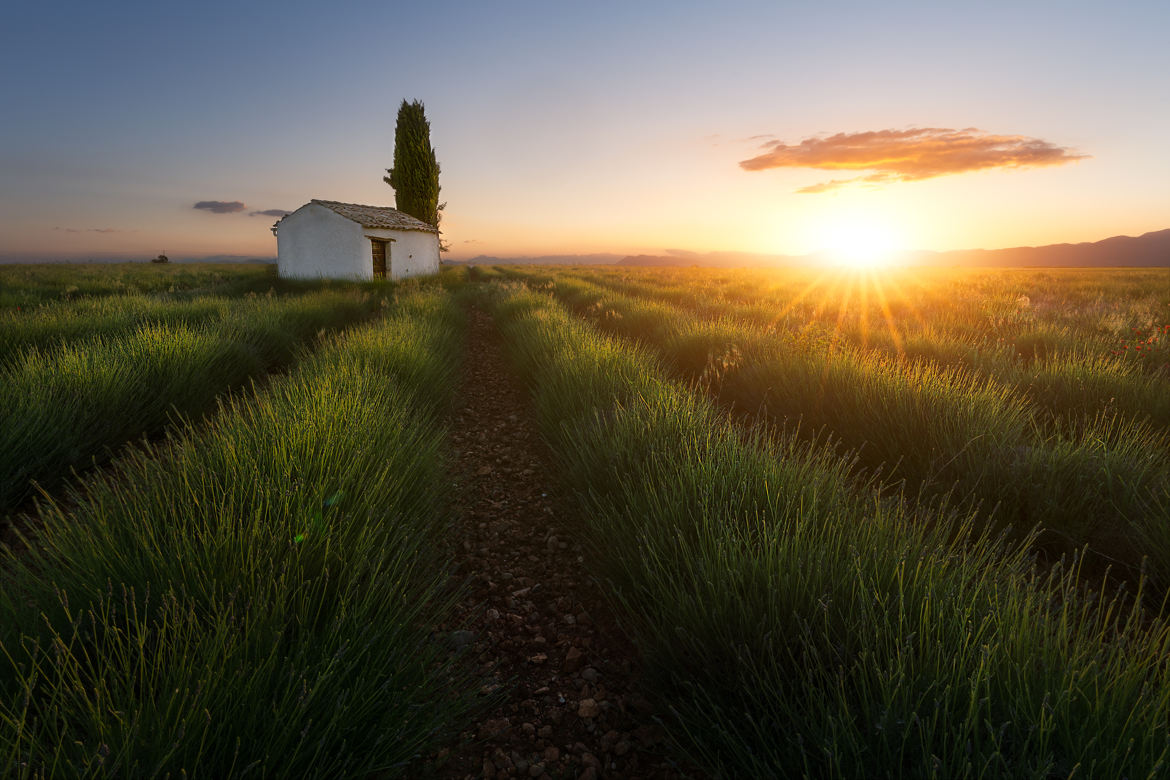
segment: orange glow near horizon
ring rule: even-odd
[[[547,16],[474,4],[443,17],[444,54],[436,59],[431,36],[405,36],[392,47],[378,46],[379,31],[406,18],[396,4],[345,4],[344,14],[320,4],[281,4],[281,35],[272,35],[263,12],[232,20],[198,5],[194,27],[162,13],[143,16],[127,4],[79,4],[63,17],[50,4],[20,3],[16,30],[51,31],[62,66],[30,69],[5,105],[17,120],[1,126],[8,163],[0,193],[0,261],[109,259],[275,257],[274,217],[317,198],[385,207],[397,201],[383,174],[392,165],[398,100],[425,102],[430,141],[441,168],[442,232],[450,260],[554,258],[608,263],[632,255],[690,257],[686,264],[882,267],[896,263],[899,251],[933,253],[1087,243],[1170,228],[1170,178],[1164,169],[1170,105],[1154,100],[1170,67],[1164,36],[1170,3],[1125,3],[1055,14],[1044,4],[1020,4],[1010,25],[966,6],[893,7],[859,4],[846,16],[821,4],[757,3],[737,17],[712,4],[679,4],[666,28],[654,4],[625,3],[600,18],[584,6],[550,4]],[[96,29],[174,43],[151,69],[133,57],[110,57]],[[4,52],[19,64],[44,51],[38,35],[14,39]],[[212,40],[227,59],[214,69],[204,62]],[[90,73],[102,89],[79,89],[76,72]],[[287,40],[313,40],[311,53],[285,45]],[[695,50],[719,51],[696,68]],[[86,116],[84,133],[61,117]],[[325,78],[322,61],[347,79]],[[429,18],[425,8],[410,6],[422,25]],[[1085,57],[1086,39],[1100,56]]]

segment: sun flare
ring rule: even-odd
[[[894,228],[886,222],[864,217],[852,216],[847,219],[836,220],[825,225],[820,242],[828,263],[844,267],[870,269],[887,266],[893,262],[898,252],[903,249],[904,245]]]

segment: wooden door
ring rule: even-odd
[[[387,242],[382,240],[375,239],[371,239],[373,268],[373,279],[385,279],[387,268],[386,258],[387,250]]]

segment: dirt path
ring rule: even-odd
[[[663,736],[650,703],[638,691],[639,672],[635,652],[615,624],[599,589],[590,576],[581,551],[558,516],[564,514],[553,494],[546,449],[531,417],[529,396],[510,369],[489,316],[475,308],[471,311],[464,374],[451,426],[458,509],[456,566],[459,574],[472,580],[468,595],[460,605],[450,639],[486,679],[483,692],[498,691],[504,698],[454,744],[427,762],[440,778],[680,778],[697,776],[676,766],[664,754]]]

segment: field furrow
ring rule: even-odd
[[[149,324],[166,325],[194,325],[226,316],[234,305],[232,299],[220,297],[195,299],[190,301],[173,301],[143,296],[112,296],[84,300],[72,304],[39,308],[29,313],[10,311],[0,313],[0,366],[18,361],[22,355],[34,350],[44,352],[66,343],[96,338],[110,339]]]
[[[1170,468],[1165,433],[1112,415],[1081,416],[1057,426],[1039,415],[1025,393],[965,369],[902,361],[875,353],[847,348],[816,350],[731,319],[709,321],[668,305],[621,295],[576,279],[560,278],[551,283],[557,296],[604,329],[653,346],[682,378],[694,382],[732,409],[784,425],[799,425],[807,435],[826,433],[886,483],[903,484],[908,491],[976,504],[1000,526],[1009,525],[1021,533],[1041,528],[1040,545],[1058,555],[1089,545],[1098,557],[1098,565],[1118,564],[1136,579],[1148,556],[1150,573],[1164,585],[1170,582],[1170,561],[1162,543],[1170,532],[1167,495],[1170,490]]]
[[[279,281],[266,269],[159,267],[0,269],[0,510],[12,521],[0,553],[0,776],[83,776],[638,777],[1156,777],[1170,765],[1170,622],[1170,278],[1162,271],[896,271],[480,266],[444,270],[437,280],[393,284]]]
[[[288,284],[278,278],[271,264],[184,263],[149,265],[138,263],[97,264],[34,265],[0,264],[0,310],[34,310],[42,306],[71,305],[86,299],[146,294],[163,294],[179,296],[199,296],[206,295],[239,296],[249,292],[262,293],[274,285],[283,288]]]
[[[70,475],[108,457],[109,450],[142,435],[158,432],[173,416],[199,415],[211,409],[219,395],[294,359],[299,348],[321,332],[350,324],[370,315],[377,307],[376,298],[341,292],[311,294],[293,299],[258,299],[238,301],[221,319],[205,324],[147,324],[123,336],[99,337],[42,351],[34,349],[0,370],[0,512],[13,511],[39,487],[49,489]]]
[[[441,422],[459,356],[460,310],[442,293],[418,292],[403,297],[385,321],[336,337],[262,391],[230,399],[207,425],[172,431],[162,444],[133,446],[108,469],[69,489],[65,502],[45,502],[26,550],[5,552],[0,597],[0,771],[5,777],[76,776],[402,776],[406,761],[427,747],[467,706],[463,673],[448,666],[446,646],[429,635],[459,594],[445,584],[446,483]]]
[[[1131,599],[1081,592],[1075,572],[1058,566],[1038,576],[1023,549],[989,536],[970,513],[952,513],[935,504],[873,498],[853,489],[855,474],[833,450],[789,436],[749,437],[709,402],[668,376],[655,356],[576,321],[547,296],[515,286],[494,288],[492,306],[518,364],[530,381],[544,434],[551,442],[563,478],[579,497],[582,528],[670,710],[672,735],[690,756],[728,777],[839,776],[930,775],[942,766],[953,772],[1040,778],[1082,771],[1094,776],[1146,776],[1166,765],[1170,685],[1163,658],[1170,647],[1166,627]]]
[[[910,295],[904,287],[872,277],[843,277],[846,281],[793,280],[782,295],[763,289],[753,298],[748,290],[663,284],[658,277],[637,278],[595,272],[572,274],[570,278],[602,286],[618,294],[671,304],[701,319],[738,321],[750,329],[781,335],[791,342],[828,348],[842,345],[912,361],[923,361],[968,370],[1019,390],[1034,404],[1061,422],[1104,409],[1170,432],[1170,288],[1160,296],[1159,272],[1139,272],[1142,285],[1132,301],[1118,294],[1101,301],[1101,289],[1093,300],[1085,292],[1060,306],[1057,291],[1037,292],[1034,284],[1023,283],[989,296],[970,283],[926,286],[917,281]],[[552,282],[553,276],[540,273],[529,281]],[[1035,302],[1020,289],[1041,296]]]

